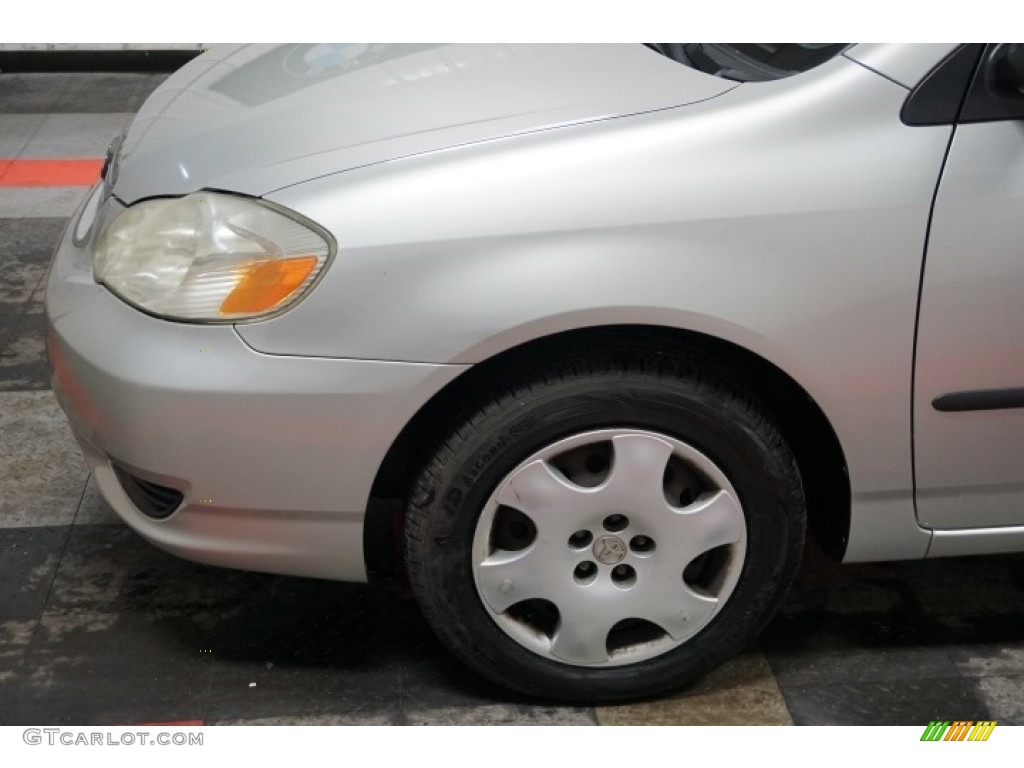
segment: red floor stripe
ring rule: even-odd
[[[24,186],[28,187],[69,186],[88,186],[98,180],[103,161],[96,158],[27,159],[0,158],[0,187]]]

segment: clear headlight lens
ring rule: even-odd
[[[197,193],[182,198],[150,200],[129,207],[114,219],[100,238],[94,257],[94,277],[124,300],[148,312],[173,319],[211,321],[230,321],[258,317],[280,311],[300,297],[322,272],[332,252],[327,237],[309,225],[257,200],[214,193]]]

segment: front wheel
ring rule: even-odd
[[[656,695],[685,685],[743,649],[778,608],[795,574],[803,541],[805,514],[800,479],[793,456],[768,415],[751,394],[708,360],[679,359],[633,349],[538,366],[464,420],[440,447],[419,478],[407,518],[407,565],[416,597],[439,637],[471,668],[508,687],[545,698],[594,702]]]

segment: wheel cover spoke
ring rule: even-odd
[[[524,600],[542,598],[556,602],[568,602],[569,597],[563,593],[567,587],[566,570],[572,572],[566,558],[561,558],[557,569],[553,567],[552,558],[543,551],[547,548],[540,542],[536,542],[525,550],[517,552],[497,551],[478,566],[477,583],[481,596],[491,609],[497,613],[504,613],[511,606]]]
[[[551,654],[562,660],[582,664],[591,664],[603,662],[608,660],[607,642],[608,634],[618,619],[611,619],[599,612],[588,610],[591,606],[577,602],[567,602],[564,606],[558,605],[561,620],[552,639],[550,648]]]
[[[680,588],[672,593],[662,589],[660,580],[655,579],[648,588],[642,590],[634,603],[631,618],[643,619],[661,627],[673,640],[681,641],[695,634],[712,618],[719,606],[719,600],[715,597],[699,595],[681,583],[681,571],[680,576]]]
[[[610,475],[600,490],[607,503],[618,506],[625,510],[638,510],[650,513],[654,518],[670,509],[662,491],[665,468],[673,451],[672,444],[657,436],[645,434],[618,435],[612,439],[614,459]]]
[[[737,543],[745,534],[745,525],[742,511],[738,501],[730,492],[722,490],[681,510],[675,510],[662,527],[662,536],[681,557],[683,566],[702,554],[720,546]]]
[[[499,490],[496,499],[499,504],[514,508],[529,516],[537,527],[541,538],[564,532],[571,527],[571,520],[588,508],[593,491],[571,484],[544,460],[535,460],[513,474]]]

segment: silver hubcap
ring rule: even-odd
[[[503,631],[529,650],[559,662],[592,666],[610,666],[632,663],[659,655],[693,637],[717,614],[736,585],[746,552],[746,524],[737,495],[722,471],[702,453],[675,438],[642,430],[614,429],[588,432],[555,443],[531,456],[500,482],[482,511],[473,542],[474,583],[487,611]]]

